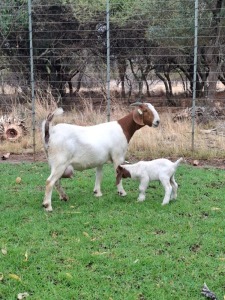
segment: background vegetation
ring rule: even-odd
[[[174,122],[173,119],[174,115],[169,109],[164,112],[160,113],[160,126],[157,128],[151,128],[146,126],[137,131],[132,138],[129,144],[126,160],[135,161],[141,159],[150,159],[162,157],[184,157],[189,160],[198,159],[210,160],[214,158],[221,159],[225,158],[224,146],[225,132],[225,128],[223,119],[215,119],[206,124],[196,124],[195,128],[194,147],[194,152],[192,148],[192,123],[190,119]],[[29,104],[13,107],[13,112],[22,116],[26,121],[26,125],[28,129],[27,135],[23,136],[14,142],[6,140],[1,141],[0,146],[0,151],[2,155],[6,153],[19,154],[17,158],[23,160],[23,155],[30,154],[42,155],[43,159],[45,158],[41,136],[41,126],[43,119],[45,119],[49,112],[54,110],[58,104],[52,101],[50,104],[42,99],[36,102],[36,129],[35,134],[32,130],[32,122],[31,118],[32,112]],[[97,110],[92,103],[85,100],[82,103],[82,109],[76,109],[75,107],[70,111],[66,111],[62,116],[54,118],[53,124],[64,122],[84,126],[88,126],[106,122],[106,111],[100,107]],[[117,120],[123,117],[134,109],[114,102],[112,106],[111,120]]]
[[[193,77],[194,29],[195,1],[176,1],[152,0],[136,1],[110,0],[110,43],[111,77],[117,81],[119,88],[119,95],[120,99],[145,96],[153,96],[150,82],[157,80],[162,82],[166,91],[167,104],[172,105],[178,104],[174,96],[172,82],[177,79],[183,83],[183,89],[188,96],[192,95]],[[70,101],[76,101],[82,87],[97,88],[101,91],[101,100],[105,95],[106,71],[106,2],[102,0],[93,1],[85,0],[52,0],[48,1],[34,0],[32,4],[32,11],[34,62],[34,76],[36,83],[36,94],[51,92],[55,99],[67,103],[68,90],[70,93]],[[29,86],[30,76],[29,37],[27,0],[3,0],[0,15],[0,24],[1,28],[0,39],[0,68],[3,82],[20,87],[20,98],[30,96]],[[225,17],[224,0],[199,0],[197,92],[197,97],[208,96],[207,105],[213,105],[216,91],[216,86],[218,79],[223,85],[225,81],[224,69]]]

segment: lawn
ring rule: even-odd
[[[178,199],[166,206],[161,205],[164,193],[162,186],[157,182],[151,183],[147,193],[146,201],[140,204],[136,201],[138,194],[138,183],[129,179],[123,181],[128,195],[122,198],[117,195],[114,174],[112,165],[105,165],[102,191],[104,196],[96,199],[92,194],[95,170],[88,170],[76,173],[75,179],[63,179],[63,184],[70,198],[70,202],[61,202],[55,190],[53,193],[53,213],[46,213],[41,206],[44,193],[45,181],[49,174],[49,169],[46,163],[27,163],[15,164],[5,163],[0,165],[1,172],[0,203],[0,299],[15,300],[18,294],[28,292],[28,299],[41,300],[81,299],[88,300],[144,300],[149,299],[164,300],[193,300],[206,299],[200,294],[204,281],[215,292],[219,299],[223,299],[225,292],[225,246],[224,241],[225,219],[225,171],[213,168],[198,168],[183,164],[179,166],[176,175],[176,180],[179,186]],[[22,179],[20,183],[15,183],[18,176]]]

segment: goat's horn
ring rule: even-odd
[[[133,103],[129,106],[138,106],[144,104],[140,102],[136,102],[134,103]]]

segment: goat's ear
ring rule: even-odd
[[[143,120],[143,112],[141,107],[140,106],[134,110],[133,113],[133,119],[135,122],[136,123],[139,125],[144,125]]]

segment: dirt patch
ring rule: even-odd
[[[197,167],[202,167],[206,168],[209,167],[213,167],[221,169],[225,169],[225,160],[223,157],[222,159],[218,158],[213,158],[215,159],[205,160],[198,160],[199,163],[198,166],[194,166]],[[193,165],[193,161],[195,160],[192,159],[186,159],[186,161],[188,164]]]
[[[46,157],[44,153],[38,153],[34,155],[32,154],[10,154],[9,158],[5,160],[2,159],[2,154],[1,157],[0,163],[23,163],[42,162],[47,162],[47,161]]]

